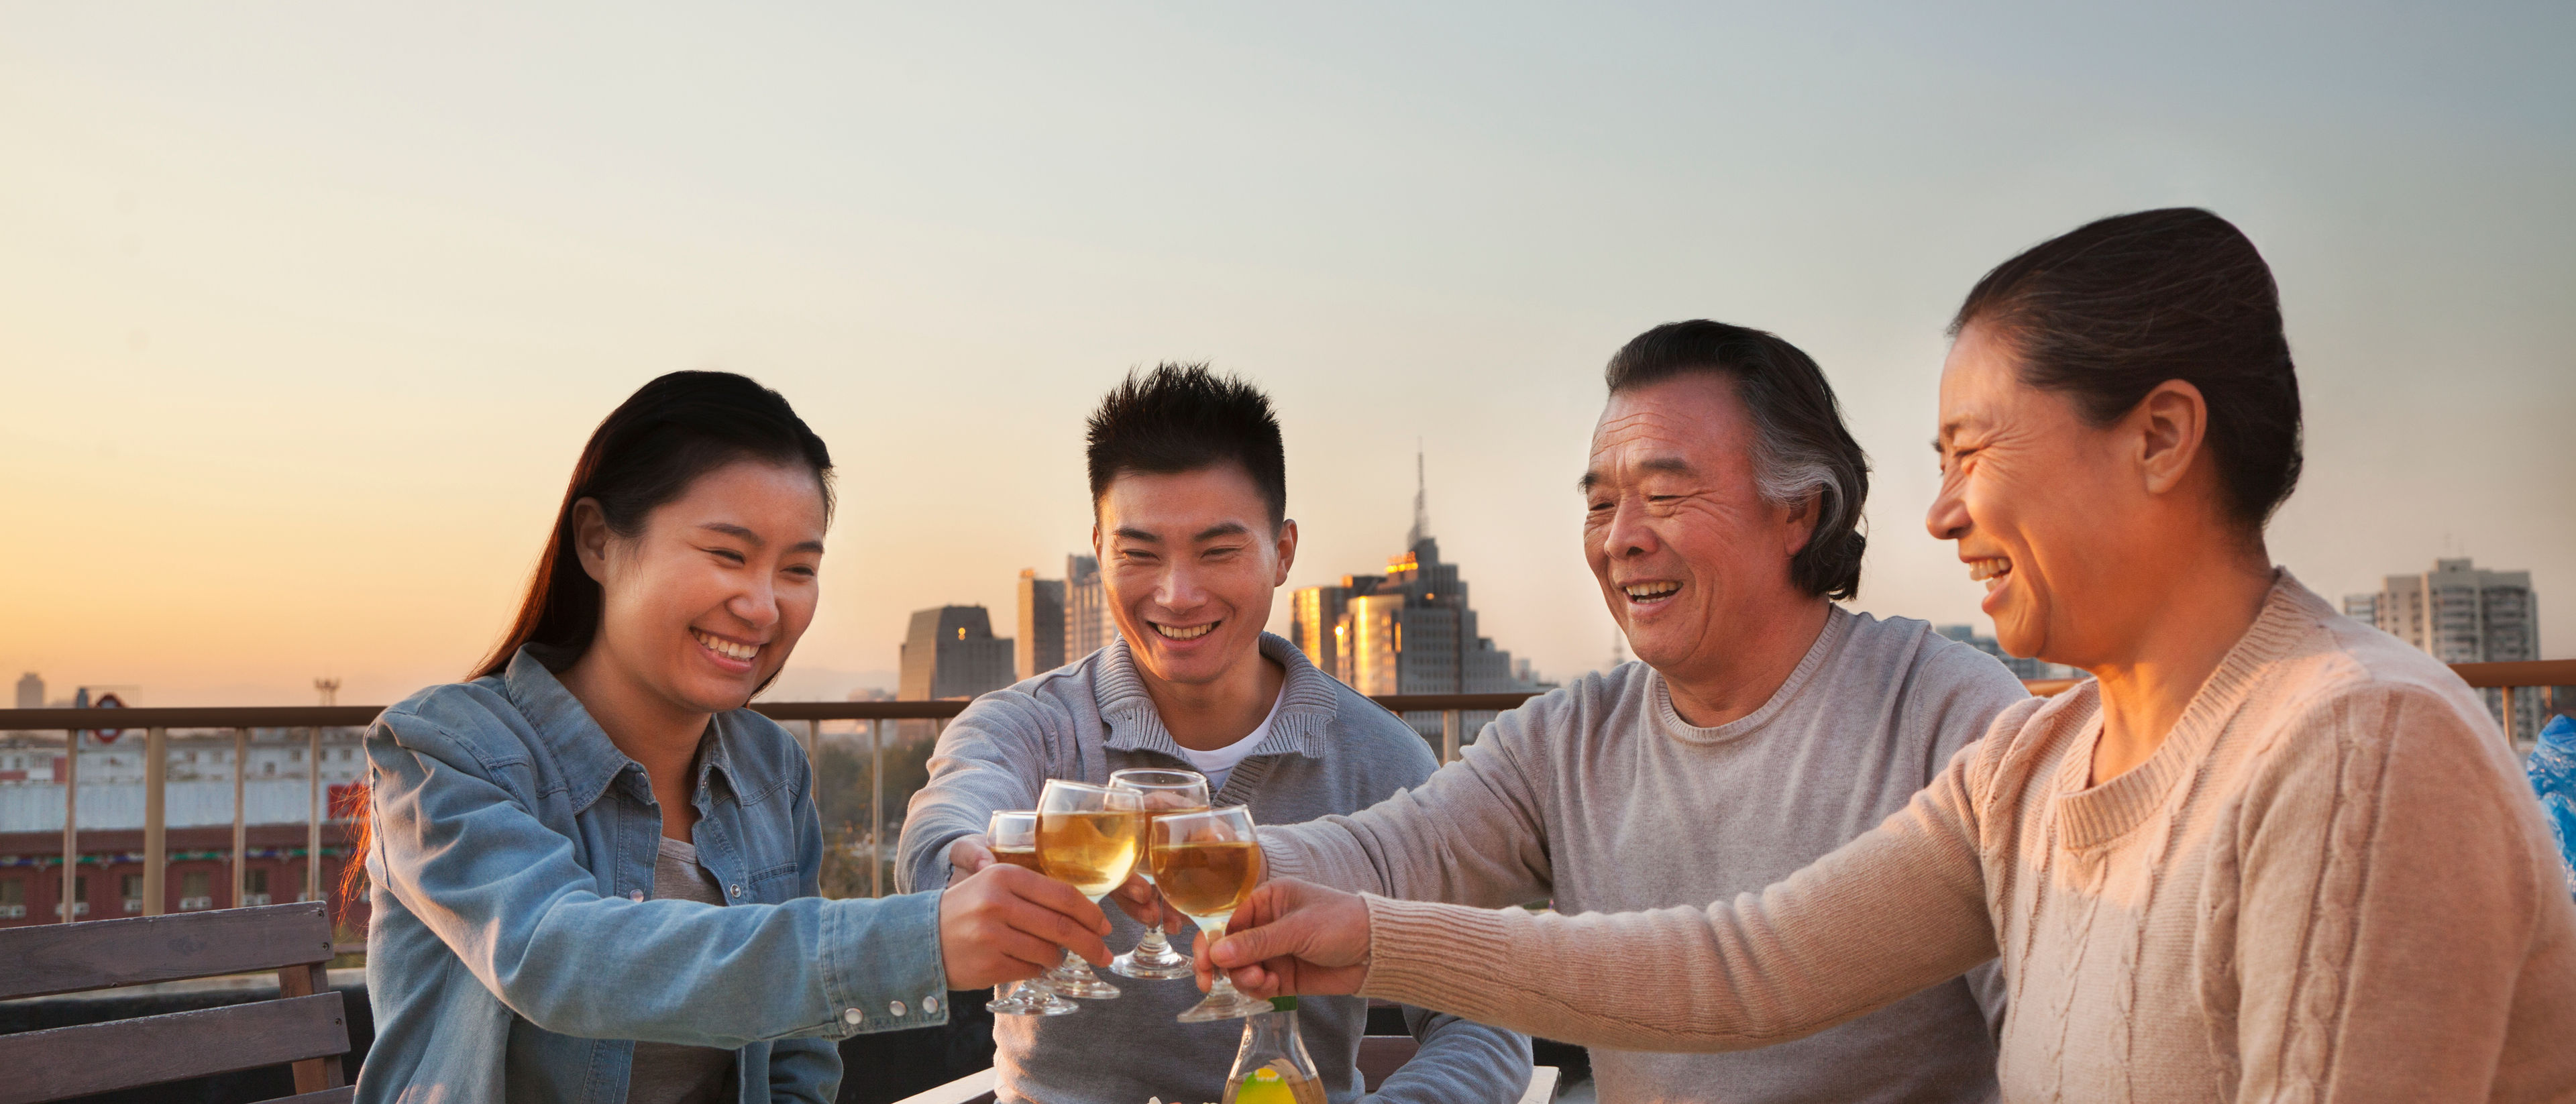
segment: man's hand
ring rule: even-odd
[[[1163,902],[1158,912],[1159,894],[1155,886],[1138,873],[1131,873],[1129,880],[1105,899],[1116,903],[1121,910],[1137,923],[1150,929],[1159,923],[1169,932],[1181,932],[1192,928],[1192,922],[1183,914]]]
[[[959,838],[948,848],[948,858],[952,868],[951,883],[980,872],[996,861],[986,836],[980,833],[974,833]]]
[[[1061,948],[1070,948],[1097,966],[1111,961],[1103,939],[1111,930],[1105,914],[1071,887],[1019,867],[995,863],[978,873],[954,882],[939,899],[939,936],[948,989],[971,990],[1036,976],[1061,962]]]
[[[1359,896],[1292,879],[1265,882],[1234,912],[1225,937],[1210,947],[1202,935],[1194,960],[1202,989],[1211,983],[1210,964],[1226,969],[1237,987],[1258,998],[1286,994],[1345,995],[1356,993],[1367,971],[1371,946],[1370,919],[1366,905]]]

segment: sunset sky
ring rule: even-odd
[[[2307,404],[2308,475],[2270,534],[2274,557],[2331,597],[2452,554],[2535,573],[2546,656],[2576,656],[2576,40],[2570,4],[2130,5],[2131,14],[2072,14],[2062,6],[1453,6],[771,5],[0,5],[0,679],[139,686],[136,705],[306,703],[315,675],[343,677],[343,702],[384,702],[461,673],[502,627],[588,430],[640,382],[675,368],[735,369],[783,391],[835,450],[843,505],[825,564],[825,604],[781,691],[834,696],[890,670],[909,610],[982,602],[1007,626],[1018,569],[1054,574],[1089,538],[1079,433],[1086,407],[1131,366],[1203,358],[1270,388],[1287,426],[1291,510],[1306,536],[1291,586],[1380,568],[1408,527],[1416,440],[1427,450],[1432,524],[1497,642],[1561,677],[1604,662],[1613,630],[1577,549],[1578,475],[1608,353],[1648,325],[1701,316],[1777,330],[1823,363],[1875,468],[1862,611],[1984,624],[1964,569],[1920,525],[1936,476],[1927,442],[1945,318],[1986,267],[2102,214],[2203,204],[2240,223],[2276,266]]]

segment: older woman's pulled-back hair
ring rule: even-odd
[[[2233,225],[2207,210],[2175,207],[2104,218],[2036,246],[1990,270],[1971,290],[1950,327],[1953,337],[1973,323],[1990,329],[2020,355],[2020,377],[2030,386],[2068,395],[2089,421],[2103,426],[2129,413],[2153,388],[2169,380],[2187,381],[2200,391],[2208,409],[2208,438],[2232,518],[2257,532],[2292,491],[2302,468],[2301,403],[2272,273],[2253,243]]]
[[[1835,396],[1816,362],[1794,345],[1768,332],[1705,320],[1661,324],[1633,339],[1611,358],[1604,376],[1612,394],[1688,373],[1706,373],[1730,378],[1754,428],[1753,460],[1763,498],[1781,506],[1816,501],[1816,520],[1806,543],[1790,560],[1791,581],[1809,594],[1844,600],[1857,594],[1866,539],[1859,529],[1868,490],[1868,459],[1843,424]]]

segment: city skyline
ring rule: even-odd
[[[1483,630],[1562,679],[1612,652],[1612,622],[1579,553],[1579,476],[1609,354],[1652,324],[1702,316],[1774,330],[1819,360],[1874,467],[1860,610],[1984,628],[1974,582],[1919,521],[1936,481],[1928,440],[1948,312],[1989,265],[2096,216],[2163,205],[2202,204],[2241,224],[2276,268],[2306,408],[2307,473],[2270,531],[2274,557],[2323,594],[2366,591],[2393,568],[2464,556],[2531,570],[2544,623],[2576,626],[2576,452],[2562,446],[2576,388],[2576,71],[2558,61],[2576,10],[2464,4],[2423,12],[1932,10],[1211,10],[637,11],[615,22],[505,7],[413,12],[288,5],[253,10],[169,9],[146,21],[83,6],[0,6],[0,297],[0,519],[0,674],[135,687],[141,704],[303,704],[317,675],[343,678],[342,701],[381,704],[462,675],[507,623],[587,432],[641,382],[676,368],[731,368],[780,389],[833,448],[841,473],[820,611],[779,692],[892,675],[911,611],[956,602],[1012,612],[1018,571],[1090,545],[1081,419],[1129,368],[1199,358],[1264,386],[1281,414],[1301,552],[1281,597],[1381,559],[1403,534],[1415,442],[1427,448],[1445,555],[1475,566]],[[2541,635],[2543,657],[2576,656],[2576,635]]]

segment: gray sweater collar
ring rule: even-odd
[[[1324,755],[1323,740],[1339,706],[1335,682],[1285,639],[1264,631],[1258,639],[1261,654],[1281,664],[1287,672],[1270,730],[1252,752],[1252,757],[1292,754],[1321,759]],[[1103,743],[1106,748],[1128,751],[1151,751],[1183,760],[1182,749],[1167,731],[1147,691],[1127,641],[1122,637],[1102,649],[1096,660],[1095,704],[1109,731]]]

